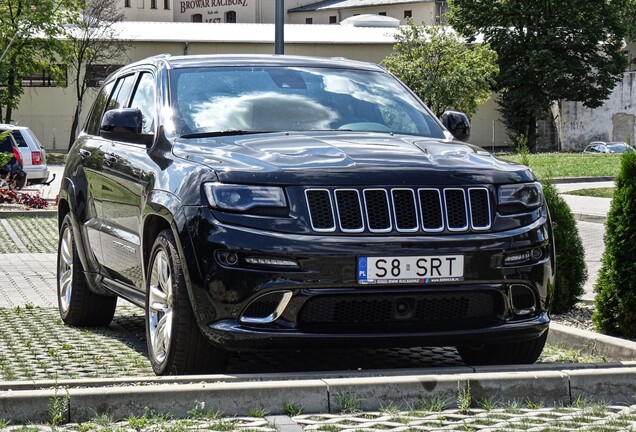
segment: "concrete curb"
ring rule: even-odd
[[[579,183],[595,182],[612,181],[616,180],[614,176],[601,176],[597,177],[567,177],[555,178],[550,181],[555,184]]]
[[[577,213],[573,212],[572,214],[575,220],[594,223],[605,224],[607,221],[607,215],[597,214],[593,214]]]
[[[15,211],[0,211],[0,219],[4,219],[18,217],[57,217],[57,210],[19,210]]]
[[[362,410],[373,411],[390,404],[406,409],[417,405],[422,398],[440,398],[453,405],[460,390],[469,389],[474,402],[488,398],[498,401],[528,401],[549,405],[567,404],[579,397],[605,403],[632,404],[636,402],[636,361],[617,361],[607,363],[585,364],[548,364],[446,368],[436,369],[346,371],[254,375],[214,375],[71,380],[0,383],[0,418],[18,423],[49,421],[51,403],[56,399],[68,402],[65,420],[69,422],[84,422],[102,413],[116,419],[143,415],[147,406],[159,412],[169,412],[181,418],[200,401],[209,409],[222,411],[225,415],[246,416],[251,408],[260,407],[272,415],[283,414],[285,403],[292,402],[302,405],[305,413],[337,413],[343,395],[354,394]],[[547,342],[612,359],[636,359],[636,343],[552,323]]]
[[[272,415],[283,414],[286,402],[301,404],[305,413],[337,413],[343,397],[354,394],[361,410],[376,411],[383,406],[394,405],[404,410],[417,406],[422,399],[438,397],[454,406],[459,391],[468,390],[473,401],[489,399],[501,402],[512,401],[531,402],[549,405],[568,404],[579,397],[599,402],[632,404],[636,402],[636,364],[626,365],[616,364],[623,367],[598,368],[593,364],[591,369],[569,369],[562,364],[560,370],[516,371],[503,368],[505,372],[483,372],[451,374],[430,374],[388,377],[384,376],[294,380],[279,380],[170,384],[160,383],[132,386],[100,388],[67,388],[60,386],[48,389],[0,392],[0,418],[20,424],[28,422],[47,422],[50,418],[50,406],[55,399],[65,401],[68,407],[64,417],[66,422],[84,422],[104,413],[116,420],[134,415],[142,416],[148,406],[160,413],[169,413],[182,418],[198,403],[205,403],[206,409],[222,411],[226,416],[246,416],[253,407],[260,407]]]
[[[636,342],[578,329],[554,323],[551,323],[548,339],[549,344],[565,347],[578,350],[586,354],[597,356],[601,356],[607,359],[625,359],[636,360]]]

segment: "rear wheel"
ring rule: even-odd
[[[514,364],[530,364],[535,362],[541,354],[547,339],[548,331],[546,330],[542,335],[534,339],[523,341],[509,343],[481,345],[477,346],[458,346],[457,350],[463,361],[469,365],[491,365]]]
[[[192,374],[224,370],[227,362],[227,353],[209,344],[202,334],[195,319],[188,295],[181,261],[174,238],[170,230],[163,230],[154,242],[150,257],[146,301],[146,331],[149,357],[154,371],[157,375]]]
[[[76,326],[106,326],[112,321],[117,303],[117,297],[105,296],[94,293],[88,287],[76,247],[76,240],[73,233],[71,214],[66,214],[60,229],[58,248],[57,284],[58,304],[61,318],[65,324]]]

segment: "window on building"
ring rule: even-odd
[[[157,9],[157,5],[156,0],[150,0],[150,8],[153,9]]]
[[[410,18],[412,18],[412,10],[405,10],[404,13],[404,17],[405,19]]]
[[[337,21],[337,16],[329,16],[329,23],[331,24],[335,24],[339,23]]]
[[[228,23],[236,23],[237,21],[237,15],[235,11],[229,11],[225,13],[225,22]]]
[[[313,24],[313,18],[306,18],[305,20],[305,24]]]
[[[387,13],[385,12],[379,12],[379,15],[382,16],[386,16]]]
[[[164,0],[164,10],[170,10],[170,0]]]
[[[22,87],[67,87],[67,69],[65,65],[57,64],[59,65],[55,65],[55,69],[47,68],[42,69],[22,78],[21,83]]]
[[[191,22],[200,23],[204,22],[203,21],[203,17],[202,14],[193,14],[191,18]]]
[[[121,67],[122,65],[91,64],[87,66],[86,76],[87,78],[87,86],[95,88],[96,87],[100,87],[103,81],[113,72]]]
[[[124,5],[126,8],[130,8],[131,6],[131,0],[124,0]]]

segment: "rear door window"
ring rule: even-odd
[[[20,148],[28,148],[28,145],[24,138],[19,130],[14,130],[13,129],[12,134],[16,142]]]

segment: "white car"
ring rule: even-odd
[[[23,169],[27,174],[27,182],[33,184],[40,184],[46,182],[49,176],[49,170],[46,161],[46,152],[42,147],[40,142],[32,130],[27,127],[8,124],[0,124],[0,132],[11,130],[13,137],[17,143],[23,160]]]

